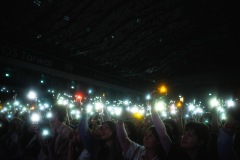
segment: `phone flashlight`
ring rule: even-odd
[[[31,121],[34,123],[38,123],[40,119],[40,115],[37,113],[33,113],[31,116]]]
[[[49,136],[50,134],[49,130],[45,129],[43,129],[42,134],[42,136]]]

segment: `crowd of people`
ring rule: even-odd
[[[239,126],[240,122],[236,115],[239,105],[234,111],[229,110],[227,120],[223,122],[219,123],[218,115],[216,110],[212,110],[212,117],[211,122],[207,125],[201,121],[191,120],[187,121],[181,116],[171,119],[162,119],[156,110],[152,107],[150,116],[143,117],[143,119],[136,119],[132,117],[127,113],[122,114],[118,119],[110,117],[106,109],[103,108],[103,112],[99,114],[93,115],[87,114],[84,104],[80,110],[81,116],[79,120],[71,119],[68,115],[66,108],[60,105],[53,105],[51,109],[52,117],[48,120],[37,123],[32,123],[29,119],[29,114],[21,115],[15,113],[14,118],[9,121],[4,116],[0,115],[0,159],[5,160],[100,160],[209,160],[238,160],[240,156]],[[154,97],[150,106],[154,106]]]

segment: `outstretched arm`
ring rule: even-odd
[[[167,133],[165,126],[163,122],[156,111],[153,106],[155,101],[153,101],[151,105],[151,114],[154,125],[157,132],[159,136],[161,144],[165,152],[168,153],[172,144],[172,142],[170,138]]]
[[[95,141],[94,137],[90,131],[88,124],[88,118],[87,114],[84,109],[82,112],[80,121],[79,125],[78,129],[79,127],[80,138],[83,143],[84,147],[89,151],[87,152],[92,152],[92,151],[94,147]]]
[[[129,148],[131,144],[131,141],[128,137],[124,124],[122,121],[119,121],[119,123],[118,121],[116,125],[117,129],[117,134],[119,142],[121,146],[123,152],[126,153]]]

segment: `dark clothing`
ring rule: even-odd
[[[91,156],[93,160],[122,160],[122,154],[121,149],[117,147],[118,145],[113,142],[112,146],[108,147],[104,141],[102,140],[96,139],[96,138],[90,131],[88,127],[87,120],[87,114],[83,112],[81,122],[79,125],[79,128],[81,140],[83,142],[84,146],[87,150]]]
[[[167,160],[191,160],[191,159],[188,155],[186,151],[181,148],[179,144],[173,144],[171,147],[170,151],[167,157]],[[216,153],[210,151],[204,148],[201,149],[200,148],[198,152],[195,160],[218,160]]]

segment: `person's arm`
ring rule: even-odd
[[[69,116],[69,112],[70,111],[66,110],[66,119],[65,124],[68,126],[72,125],[71,124]]]
[[[106,96],[104,92],[102,98],[103,107],[102,114],[103,122],[106,121],[112,120],[111,119],[108,113],[106,106]]]
[[[111,119],[108,113],[106,106],[104,104],[102,116],[103,117],[103,121],[107,121],[111,120]]]
[[[131,144],[131,141],[128,136],[124,125],[123,121],[118,121],[116,125],[117,133],[118,140],[121,146],[123,152],[126,153],[128,150]]]
[[[232,158],[233,151],[234,139],[234,135],[233,131],[229,131],[233,129],[227,128],[222,128],[219,130],[218,139],[217,147],[219,160],[226,160],[230,159],[231,156]]]
[[[94,137],[90,131],[89,127],[88,126],[88,118],[87,114],[84,109],[82,112],[80,121],[79,125],[78,129],[79,127],[80,138],[83,143],[84,147],[85,147],[91,155],[92,152],[94,147],[95,141]]]
[[[165,152],[168,153],[172,144],[172,142],[170,138],[167,133],[167,131],[163,122],[156,111],[153,106],[154,106],[154,100],[151,105],[152,106],[151,109],[151,114],[154,125],[157,132],[159,136],[161,144]]]
[[[217,109],[215,108],[213,108],[212,113],[211,111],[212,115],[211,128],[210,133],[214,134],[218,134],[219,128],[219,124],[220,126],[219,122]]]
[[[228,160],[234,157],[234,141],[236,130],[236,126],[239,126],[239,121],[236,120],[232,115],[234,111],[230,115],[228,112],[228,117],[224,125],[219,131],[217,144],[218,154],[219,160]],[[237,112],[236,110],[235,112]]]

